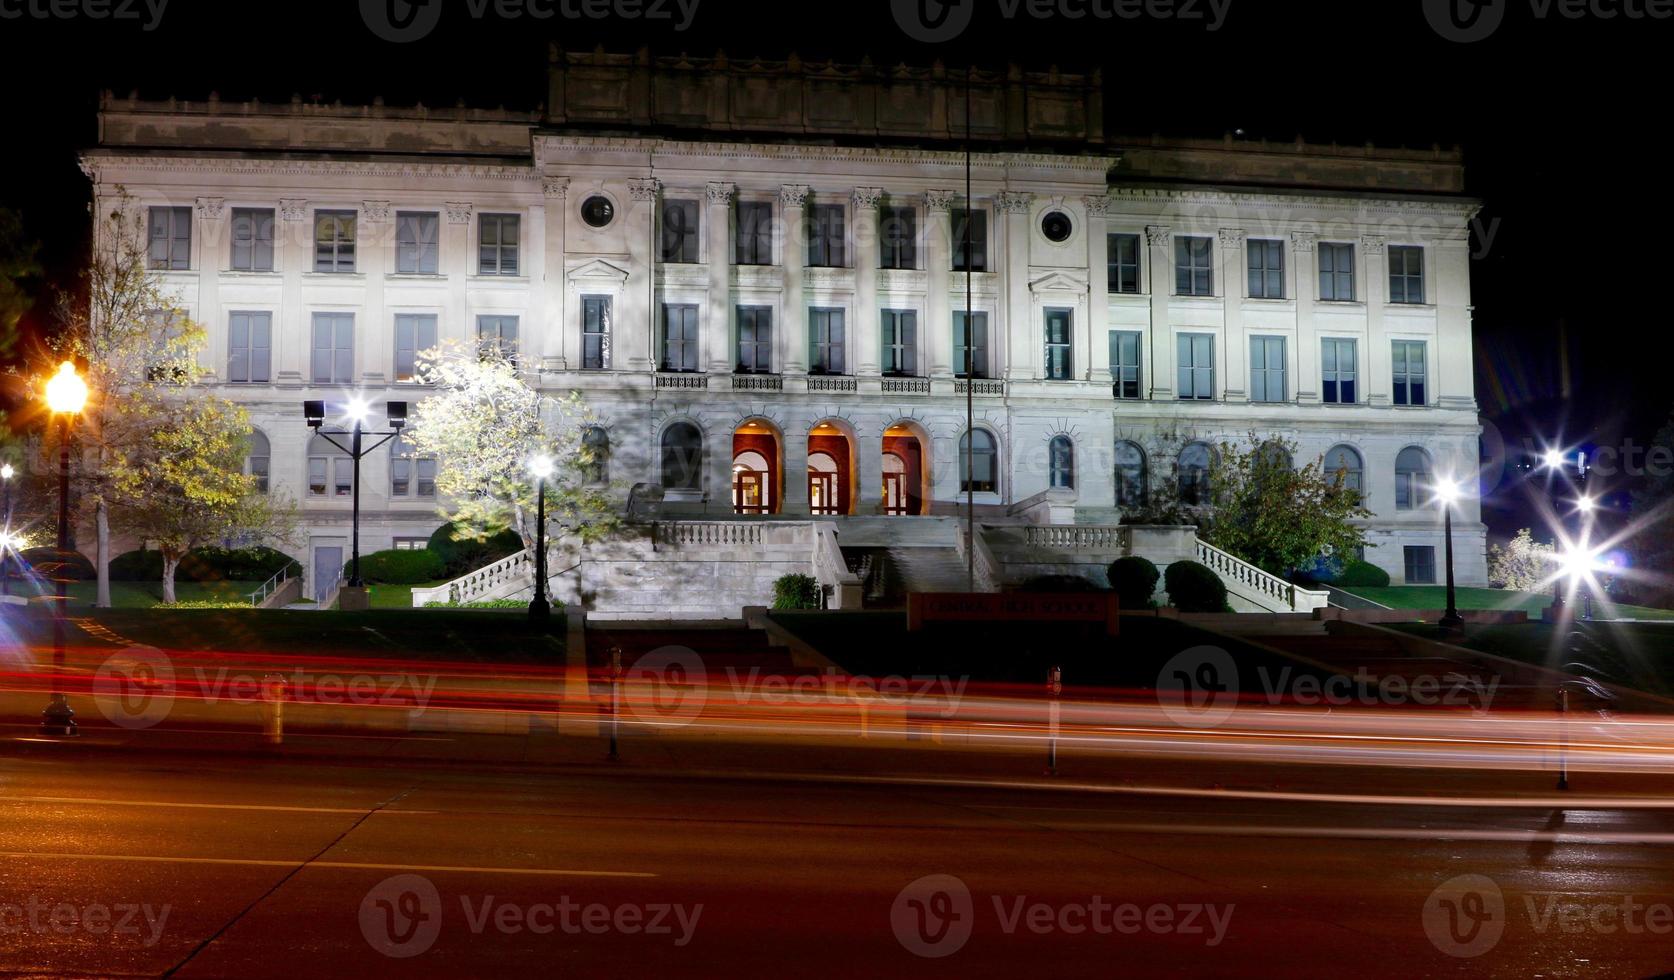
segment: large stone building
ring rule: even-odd
[[[348,526],[347,468],[303,426],[303,399],[420,399],[413,354],[441,340],[513,342],[530,383],[554,392],[581,391],[599,414],[612,485],[661,484],[664,515],[925,516],[959,514],[971,489],[980,520],[1113,525],[1160,481],[1194,482],[1212,444],[1253,432],[1283,436],[1361,485],[1371,511],[1367,557],[1401,581],[1435,581],[1443,544],[1426,474],[1474,475],[1477,450],[1468,268],[1468,200],[1458,153],[1257,142],[1106,138],[1099,78],[1013,71],[997,74],[555,53],[544,112],[104,99],[98,146],[83,155],[102,213],[121,187],[146,213],[154,264],[210,334],[208,385],[247,404],[258,428],[250,466],[303,505],[308,566],[322,575],[343,556]],[[409,459],[396,447],[364,468],[363,548],[417,546],[438,526],[432,461]],[[1484,580],[1483,532],[1473,500],[1457,522],[1461,582]],[[974,447],[971,487],[961,453]]]

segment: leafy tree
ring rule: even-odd
[[[15,344],[20,319],[33,305],[32,281],[43,273],[37,257],[39,243],[26,237],[20,216],[14,211],[0,208],[0,359],[9,356]]]
[[[1554,570],[1553,557],[1555,550],[1551,542],[1533,541],[1531,529],[1523,528],[1505,546],[1491,545],[1488,554],[1488,577],[1491,585],[1498,588],[1522,591],[1536,591],[1549,581]]]
[[[546,480],[548,528],[589,543],[607,534],[620,523],[606,489],[591,479],[598,461],[583,437],[598,420],[576,392],[562,398],[547,397],[529,387],[511,361],[495,348],[481,350],[450,343],[419,355],[420,376],[438,391],[417,405],[406,435],[419,453],[438,457],[436,485],[443,515],[472,537],[483,539],[510,528],[532,549],[535,536],[535,482],[528,467],[533,457],[546,454],[553,462],[553,474]]]

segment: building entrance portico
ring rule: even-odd
[[[886,429],[882,442],[882,512],[890,516],[917,516],[929,513],[930,493],[926,452],[929,440],[915,423],[899,422]]]
[[[777,432],[760,421],[750,420],[739,426],[732,435],[731,508],[733,514],[750,515],[777,514],[781,509],[781,448]]]

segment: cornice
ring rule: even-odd
[[[1365,197],[1355,193],[1345,193],[1341,196],[1319,195],[1293,195],[1276,190],[1269,192],[1237,192],[1175,188],[1113,187],[1107,192],[1113,203],[1125,201],[1182,202],[1194,204],[1211,204],[1265,206],[1281,203],[1294,207],[1314,207],[1340,210],[1346,205],[1355,205],[1364,210],[1402,214],[1424,211],[1442,214],[1455,214],[1467,219],[1480,209],[1480,203],[1472,200],[1455,201]]]
[[[532,137],[536,160],[544,159],[548,148],[681,155],[699,157],[724,157],[729,159],[800,160],[832,162],[897,163],[965,168],[966,157],[962,151],[738,142],[682,141],[643,137],[620,137],[544,134]],[[1018,152],[989,152],[971,154],[972,166],[997,170],[1012,167],[1067,171],[1082,171],[1098,175],[1099,179],[1120,161],[1120,157]]]
[[[102,154],[81,159],[82,171],[96,182],[102,171],[120,169],[157,173],[206,174],[245,176],[340,176],[404,180],[464,177],[475,179],[528,183],[533,187],[539,186],[540,174],[532,167],[481,164],[369,161],[307,160],[264,158],[210,158]]]

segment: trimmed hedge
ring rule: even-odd
[[[176,570],[176,581],[198,582],[215,581],[265,581],[293,562],[291,557],[273,548],[259,546],[236,549],[205,547],[192,550],[180,563]],[[110,576],[113,581],[155,582],[162,578],[163,561],[160,552],[148,548],[123,553],[113,558],[110,564]]]
[[[360,556],[360,572],[363,580],[370,584],[411,585],[434,581],[443,577],[445,566],[442,557],[427,549],[411,550],[390,549]],[[351,574],[352,561],[344,565],[344,576],[347,580]]]
[[[1228,607],[1226,585],[1215,572],[1203,564],[1188,559],[1170,564],[1165,572],[1165,585],[1171,604],[1182,612],[1224,612]]]
[[[1122,609],[1148,609],[1154,606],[1153,596],[1161,573],[1153,563],[1141,556],[1127,556],[1112,562],[1108,570],[1108,578],[1113,589],[1117,592],[1120,605]]]
[[[436,530],[429,539],[426,549],[441,558],[444,567],[441,575],[437,576],[451,579],[468,573],[525,549],[523,541],[515,531],[507,529],[484,540],[473,540],[466,538],[455,538],[456,528],[455,524],[446,524]]]
[[[792,573],[782,576],[774,582],[774,609],[788,610],[799,609],[820,609],[820,590],[815,577],[806,574]]]
[[[54,547],[37,547],[24,550],[18,554],[34,573],[50,582],[59,579],[74,581],[92,580],[95,576],[95,571],[92,563],[86,556],[75,550],[60,551]]]
[[[1391,578],[1388,572],[1377,566],[1362,560],[1349,561],[1333,584],[1342,587],[1385,587],[1390,585]]]

